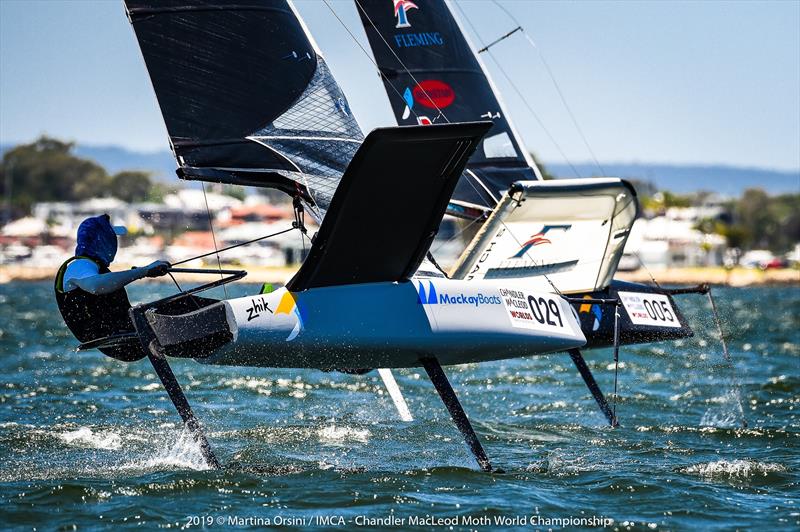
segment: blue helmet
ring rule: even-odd
[[[115,257],[117,250],[117,236],[111,223],[108,215],[104,214],[99,216],[88,218],[81,223],[78,229],[77,236],[77,244],[75,254],[78,256],[87,256],[97,260],[107,267],[108,267]]]

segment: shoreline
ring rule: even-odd
[[[703,283],[735,287],[781,285],[800,285],[800,269],[780,269],[763,271],[758,269],[735,268],[730,270],[720,267],[693,267],[651,271],[659,284],[672,285],[695,285]],[[15,282],[34,282],[54,279],[57,267],[33,267],[17,265],[0,265],[0,284]],[[270,283],[282,285],[297,271],[297,267],[260,267],[223,265],[223,268],[247,270],[248,274],[242,281],[252,283]],[[635,271],[617,272],[615,279],[633,282],[652,283],[650,272],[640,269]],[[180,279],[190,282],[201,282],[210,280],[212,276],[201,274],[178,274]],[[148,282],[173,282],[167,277],[144,279]],[[117,272],[128,268],[124,265],[118,265]]]
[[[706,283],[711,285],[735,287],[766,286],[785,285],[783,286],[800,285],[800,270],[791,268],[767,270],[744,268],[727,269],[722,267],[691,267],[687,268],[674,268],[663,270],[648,271],[644,269],[618,273],[613,277],[618,280],[652,284],[651,274],[660,284],[671,285],[696,285]]]
[[[293,267],[260,267],[223,264],[222,269],[247,270],[247,276],[240,282],[255,283],[270,283],[282,285],[290,279],[299,268]],[[34,267],[15,265],[0,265],[0,284],[5,284],[13,282],[36,282],[48,280],[53,281],[57,271],[57,267]],[[214,280],[219,277],[213,274],[202,274],[174,273],[175,277],[179,281],[204,283]],[[168,276],[154,278],[144,278],[135,282],[172,283],[172,279]],[[123,271],[129,269],[130,265],[114,264],[114,271]],[[213,269],[210,265],[205,269]]]

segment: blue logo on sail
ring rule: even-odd
[[[420,33],[403,33],[395,34],[394,37],[395,43],[398,48],[421,47],[436,46],[444,46],[444,39],[440,32],[422,32]]]

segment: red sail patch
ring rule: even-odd
[[[423,80],[413,90],[413,94],[414,100],[423,106],[434,109],[437,108],[442,109],[447,107],[452,104],[455,98],[455,91],[446,83],[439,80]]]

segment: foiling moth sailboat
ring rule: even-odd
[[[656,286],[624,282],[613,279],[633,224],[640,212],[633,185],[619,178],[564,179],[545,181],[515,130],[492,81],[445,0],[412,3],[399,0],[354,0],[398,124],[431,124],[490,119],[493,125],[470,158],[452,197],[448,212],[480,226],[449,274],[452,279],[476,280],[501,279],[530,281],[540,290],[569,295],[578,312],[587,343],[584,348],[606,347],[683,338],[694,334],[671,295],[678,292]],[[569,354],[611,425],[617,421],[578,349]]]
[[[221,300],[194,296],[199,292],[243,277],[246,272],[226,271],[227,277],[130,310],[136,333],[93,341],[83,347],[98,347],[136,342],[142,345],[180,415],[201,446],[209,465],[219,465],[166,359],[186,356],[204,364],[354,370],[365,368],[424,367],[482,469],[492,468],[441,366],[571,350],[587,343],[578,318],[568,300],[552,292],[538,290],[530,279],[455,280],[417,275],[465,166],[491,125],[490,121],[378,129],[363,137],[342,93],[292,5],[284,0],[243,0],[232,4],[210,0],[126,0],[126,6],[162,111],[181,178],[279,189],[293,197],[298,210],[304,208],[322,220],[306,261],[286,286],[271,293]]]

